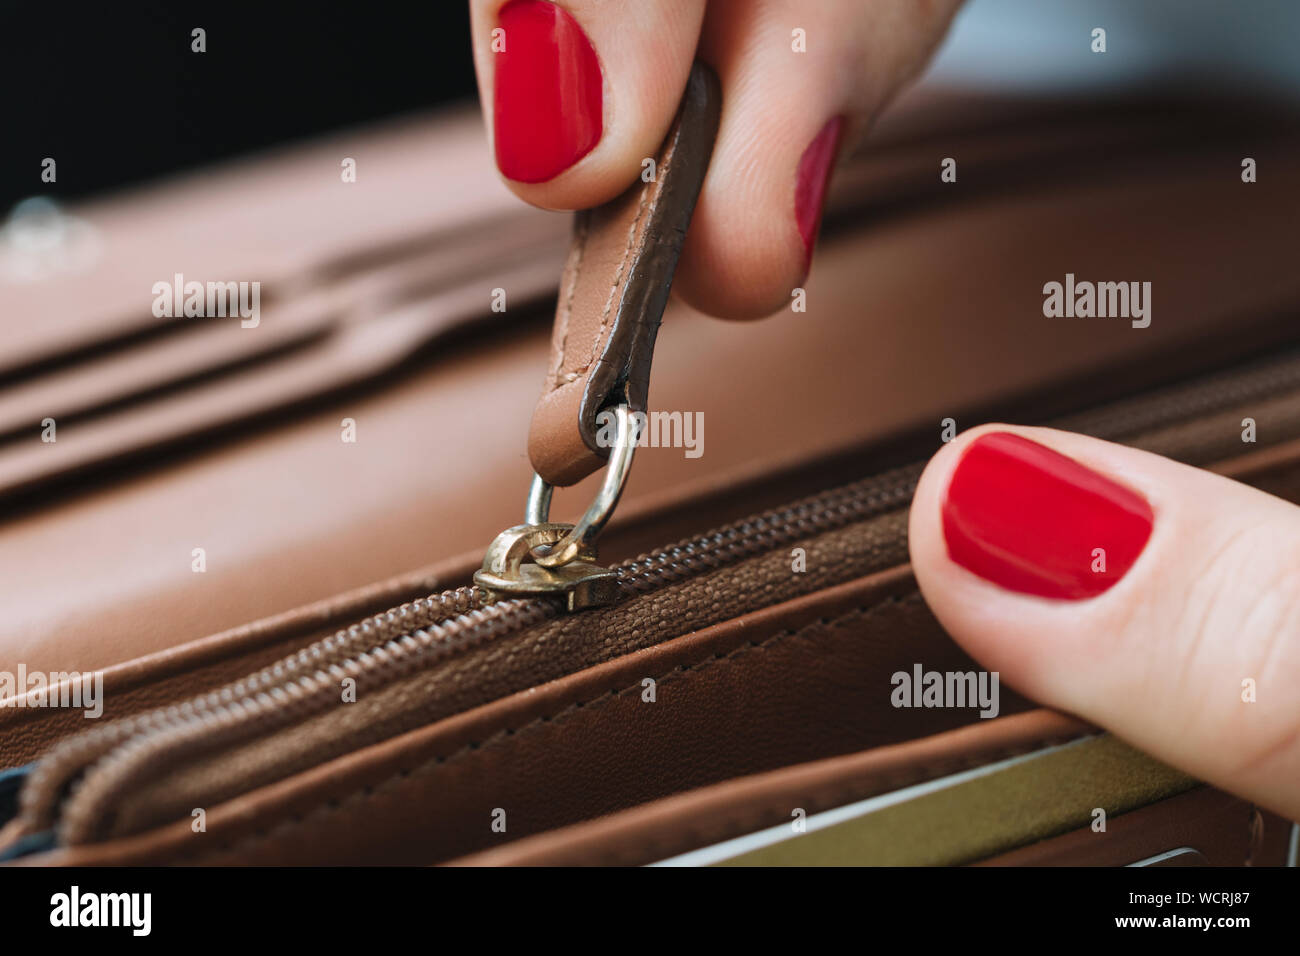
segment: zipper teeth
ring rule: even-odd
[[[645,594],[693,575],[706,572],[795,540],[833,530],[904,505],[910,497],[924,465],[915,464],[888,471],[876,476],[803,499],[791,505],[769,511],[654,551],[618,566],[619,582],[630,593]]]
[[[94,809],[121,793],[137,771],[155,768],[183,748],[187,755],[219,748],[253,734],[295,722],[333,702],[344,677],[356,679],[359,693],[488,641],[505,637],[560,613],[557,599],[521,598],[488,605],[481,589],[465,587],[398,606],[342,630],[238,682],[180,704],[121,721],[63,741],[40,761],[21,794],[25,832],[32,833],[54,826],[62,792],[68,790],[59,834],[64,843],[84,842],[96,836]],[[620,586],[630,595],[643,594],[791,542],[851,524],[905,505],[925,464],[915,463],[818,494],[653,551],[617,566]],[[1239,400],[1300,383],[1300,356],[1292,355],[1279,362],[1210,378],[1209,385],[1178,385],[1153,393],[1123,424],[1163,425]],[[1129,400],[1063,420],[1059,423],[1088,421],[1097,432],[1119,421]],[[94,769],[72,784],[79,771]]]
[[[369,647],[449,617],[458,616],[482,604],[482,594],[474,587],[464,587],[390,608],[354,624],[235,683],[174,705],[128,718],[67,738],[40,760],[22,792],[21,809],[24,816],[32,815],[34,832],[44,829],[52,822],[41,808],[53,809],[51,788],[60,788],[74,770],[92,762],[133,737],[164,729],[171,724],[201,716],[217,707],[234,703],[250,694],[261,693],[311,664],[322,667],[356,650],[358,644]]]
[[[1136,434],[1237,404],[1300,387],[1300,352],[1292,351],[1282,356],[1254,363],[1247,367],[1213,373],[1195,382],[1174,384],[1153,392],[1141,408],[1134,411],[1131,402],[1118,401],[1093,411],[1086,411],[1054,420],[1051,427],[1081,432],[1080,423],[1086,423],[1088,433],[1101,437]]]
[[[558,600],[515,599],[480,607],[459,616],[394,638],[382,645],[231,703],[224,703],[181,722],[160,727],[150,733],[129,739],[108,755],[95,774],[84,777],[71,794],[59,825],[61,841],[72,845],[94,839],[102,822],[96,809],[118,798],[139,773],[155,769],[179,753],[190,756],[310,717],[339,701],[343,679],[354,679],[358,696],[477,645],[533,625],[559,613]]]
[[[181,704],[74,738],[44,757],[22,793],[28,833],[52,826],[60,790],[92,761],[95,767],[70,789],[59,825],[60,840],[69,845],[95,839],[103,822],[93,810],[120,795],[132,780],[181,753],[192,757],[305,719],[337,701],[343,678],[355,678],[357,694],[487,641],[510,635],[558,613],[557,599],[517,599],[484,606],[484,593],[472,586],[404,605],[343,630],[239,682]],[[651,552],[618,566],[619,582],[627,593],[642,594],[765,551],[784,543],[838,528],[906,504],[922,467],[914,464],[834,489]],[[441,616],[448,619],[424,628],[416,622]]]

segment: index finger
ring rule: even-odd
[[[579,209],[599,205],[624,191],[641,173],[644,159],[653,156],[670,126],[690,70],[704,12],[704,0],[640,0],[636,4],[596,0],[471,0],[471,23],[480,94],[500,173],[514,192],[531,204],[554,209]]]

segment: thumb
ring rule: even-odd
[[[1171,765],[1288,817],[1300,816],[1300,508],[1247,486],[1141,451],[1058,430],[999,426],[976,428],[948,444],[931,460],[920,481],[910,514],[910,550],[920,590],[944,627],[971,654],[1027,695],[1096,723]]]
[[[557,210],[593,207],[623,192],[641,173],[644,159],[655,155],[675,115],[692,64],[704,12],[704,0],[640,0],[636,3],[605,3],[598,0],[470,0],[476,72],[499,171],[514,192],[530,203]]]

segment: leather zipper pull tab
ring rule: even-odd
[[[601,443],[599,413],[624,404],[631,413],[646,412],[653,349],[681,249],[712,152],[719,121],[721,97],[718,79],[709,66],[697,62],[692,68],[678,114],[654,162],[652,175],[609,203],[576,214],[573,240],[560,287],[548,374],[531,422],[528,450],[535,472],[551,485],[570,486],[600,468],[610,453]]]
[[[570,611],[613,603],[623,594],[615,571],[597,564],[594,540],[612,513],[624,487],[637,441],[635,412],[645,413],[653,348],[678,259],[712,151],[720,110],[719,84],[711,69],[698,63],[692,69],[680,110],[655,162],[651,176],[606,205],[579,213],[560,289],[549,374],[530,427],[529,452],[535,471],[524,523],[502,532],[492,543],[474,580],[491,601],[520,596],[563,596]],[[607,464],[606,478],[597,496],[576,525],[550,523],[549,510],[552,486],[573,484]],[[616,427],[613,442],[600,440],[609,415]]]

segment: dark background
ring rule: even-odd
[[[419,4],[375,0],[359,3],[297,5],[243,2],[83,2],[79,0],[40,0],[0,6],[0,220],[17,199],[44,194],[63,200],[98,193],[339,128],[476,95],[470,47],[467,2],[443,0]],[[41,182],[41,160],[48,155],[57,161],[57,183]],[[191,29],[207,29],[207,53],[191,53]]]

